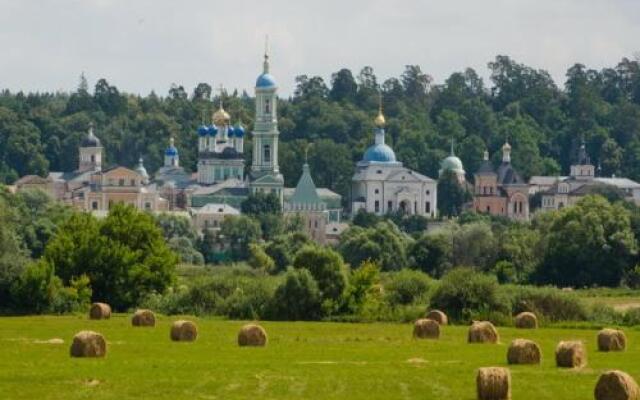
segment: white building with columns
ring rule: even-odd
[[[385,120],[381,109],[375,120],[375,144],[368,148],[364,155],[362,160],[357,163],[356,172],[352,179],[351,207],[354,214],[361,209],[379,215],[400,211],[409,215],[419,215],[429,217],[437,217],[437,182],[433,179],[404,167],[402,163],[397,160],[393,149],[385,144]]]

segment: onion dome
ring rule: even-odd
[[[205,125],[200,125],[202,126],[198,127],[197,132],[199,136],[205,136],[207,135],[209,131],[207,126]]]
[[[465,173],[462,162],[458,157],[454,155],[450,155],[441,162],[441,172],[448,171],[452,171],[458,173]]]
[[[256,85],[257,88],[272,88],[277,87],[277,85],[275,79],[272,75],[267,73],[263,73],[257,78]]]
[[[234,130],[235,134],[236,137],[241,138],[244,136],[245,132],[245,130],[242,124],[238,124],[235,128]]]
[[[394,151],[388,145],[384,144],[375,144],[367,149],[363,157],[363,161],[372,162],[391,163],[396,162],[396,157]]]
[[[503,159],[503,163],[510,163],[511,161],[511,150],[512,148],[510,144],[509,144],[507,140],[503,146],[502,145]]]
[[[230,115],[223,109],[222,104],[220,104],[220,108],[213,114],[213,122],[215,126],[224,126],[229,124],[230,119]]]
[[[269,57],[266,51],[265,51],[263,67],[263,74],[259,75],[256,81],[256,88],[262,88],[267,89],[272,88],[276,88],[277,86],[275,79],[269,72]]]
[[[234,126],[229,126],[227,130],[227,133],[228,137],[234,137],[235,133],[235,131],[233,127]]]
[[[173,157],[178,155],[178,151],[174,144],[174,139],[175,138],[171,137],[169,146],[165,151],[165,155],[168,156]]]
[[[385,126],[386,120],[383,114],[381,109],[380,109],[378,114],[374,120],[375,125],[379,128],[383,128]]]
[[[210,136],[216,136],[218,130],[217,129],[214,125],[212,125],[207,128],[208,134]]]
[[[441,168],[438,174],[442,175],[446,171],[450,171],[460,175],[466,174],[465,173],[462,162],[454,153],[454,142],[452,138],[451,143],[451,148],[450,155],[441,162]]]
[[[86,137],[81,141],[81,146],[84,147],[101,147],[101,143],[99,139],[94,135],[93,128],[93,124],[90,124],[88,133]]]
[[[145,180],[149,178],[149,176],[145,167],[144,166],[142,157],[140,157],[139,160],[137,167],[135,169],[136,172],[145,178]]]

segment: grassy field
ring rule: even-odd
[[[612,307],[617,311],[623,312],[632,308],[640,308],[640,291],[631,289],[605,288],[599,288],[595,289],[583,289],[575,291],[577,295],[583,299],[586,303],[592,305],[598,303]]]
[[[537,340],[543,350],[542,366],[512,366],[513,399],[591,399],[598,373],[611,368],[623,370],[640,379],[640,331],[627,330],[630,346],[625,353],[598,353],[595,348],[596,330],[541,329],[533,331],[500,328],[501,345],[466,345],[466,327],[444,327],[439,341],[417,341],[411,338],[412,326],[408,324],[265,323],[270,338],[267,348],[239,348],[236,344],[236,335],[243,322],[198,319],[199,337],[195,343],[173,343],[168,339],[170,322],[176,318],[160,317],[156,328],[131,328],[129,316],[117,315],[106,321],[89,321],[85,316],[0,318],[0,399],[9,399],[343,399],[475,399],[475,370],[482,366],[505,366],[508,343],[517,336]],[[103,333],[108,341],[108,353],[105,359],[73,359],[69,357],[69,343],[75,332],[89,328]],[[561,370],[554,366],[553,351],[557,342],[563,339],[582,339],[587,343],[589,363],[583,370]],[[46,343],[53,338],[64,339],[64,344]]]

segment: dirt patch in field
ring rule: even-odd
[[[40,344],[54,344],[58,345],[60,344],[64,344],[64,340],[60,338],[50,338],[52,339],[43,340],[37,339],[33,341],[33,343]]]
[[[339,364],[360,365],[365,365],[368,363],[364,361],[340,361],[322,360],[320,361],[300,361],[295,363],[295,364],[302,365],[335,365]]]
[[[415,357],[417,358],[411,358],[405,361],[408,363],[413,364],[421,364],[428,363],[428,361],[422,358]]]
[[[637,301],[633,301],[618,303],[613,305],[613,308],[617,311],[626,311],[633,308],[640,308],[640,301],[635,300]]]

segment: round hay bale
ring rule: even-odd
[[[514,339],[511,343],[508,349],[507,356],[507,360],[509,364],[540,364],[541,360],[541,350],[537,343],[533,341],[525,339]]]
[[[427,313],[427,314],[425,318],[433,320],[437,322],[438,324],[443,325],[448,325],[448,319],[447,315],[443,312],[439,310],[432,310]]]
[[[104,303],[97,302],[92,304],[89,313],[90,319],[96,320],[105,319],[109,319],[111,315],[111,308],[108,304]]]
[[[183,320],[179,320],[174,322],[173,322],[170,333],[170,337],[172,341],[195,341],[197,337],[197,328],[196,324],[191,321]]]
[[[601,374],[597,382],[594,392],[596,400],[636,400],[640,399],[640,389],[637,383],[631,376],[624,372],[615,370],[611,370]]]
[[[557,346],[555,352],[556,363],[557,367],[566,368],[579,368],[585,366],[587,362],[587,354],[584,345],[581,341],[561,341]]]
[[[238,346],[265,346],[267,342],[267,334],[263,327],[256,324],[250,324],[243,326],[238,334]]]
[[[470,327],[468,333],[468,343],[489,343],[496,344],[499,340],[499,336],[498,332],[492,323],[488,321],[474,321]]]
[[[511,400],[511,377],[510,372],[507,368],[493,367],[487,367],[485,368],[479,368],[476,379],[477,393],[478,400]]]
[[[515,327],[522,329],[538,329],[538,320],[535,314],[531,312],[523,312],[518,314],[515,318]]]
[[[73,338],[70,350],[70,355],[73,357],[104,357],[106,354],[106,342],[103,336],[99,333],[92,331],[79,331]]]
[[[151,310],[145,309],[138,309],[134,314],[131,321],[133,326],[138,327],[155,327],[155,314]]]
[[[599,332],[597,336],[598,350],[603,352],[616,351],[624,351],[626,348],[626,337],[623,331],[619,330],[611,329],[604,329]]]
[[[419,319],[414,323],[413,337],[419,339],[438,339],[440,335],[440,326],[438,322],[434,320],[430,319]]]

